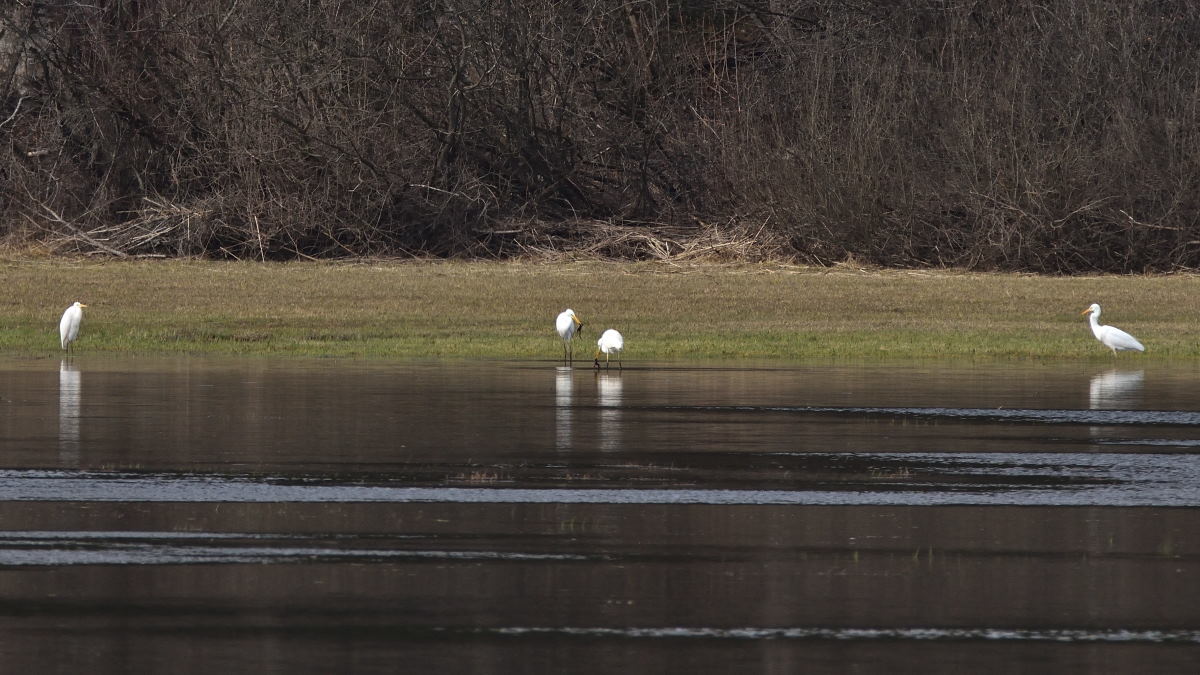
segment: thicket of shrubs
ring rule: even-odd
[[[1200,4],[1162,0],[1089,0],[1035,4],[1005,0],[283,0],[248,2],[221,0],[23,0],[0,12],[0,136],[10,149],[0,160],[0,229],[9,239],[33,238],[67,251],[265,258],[354,255],[511,255],[534,251],[579,251],[618,257],[718,256],[781,257],[824,264],[853,259],[896,266],[941,265],[1050,272],[1171,270],[1200,265],[1197,189],[1200,179]]]

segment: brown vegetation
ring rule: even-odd
[[[116,255],[195,255],[264,259],[350,255],[511,255],[571,252],[609,258],[786,258],[826,264],[851,258],[880,264],[1067,272],[1193,269],[1200,261],[1198,119],[1200,4],[1154,0],[1100,0],[1046,5],[994,0],[632,0],[496,0],[265,2],[210,0],[21,0],[0,13],[0,136],[10,148],[0,161],[0,233],[52,243],[60,251]]]

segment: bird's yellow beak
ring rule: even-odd
[[[582,322],[580,320],[577,316],[572,315],[572,319],[576,325],[577,326],[582,326]]]
[[[1081,312],[1081,315],[1085,315],[1090,313],[1092,311],[1090,307],[1088,308],[1087,308]]]
[[[80,306],[81,308],[85,308],[89,306],[86,304],[82,304],[81,302]]]

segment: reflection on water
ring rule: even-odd
[[[568,451],[572,449],[572,407],[573,369],[569,366],[560,366],[555,369],[555,447],[561,451]]]
[[[1130,371],[1122,371],[1114,369],[1091,377],[1089,384],[1089,404],[1091,409],[1120,408],[1130,408],[1136,406],[1139,393],[1143,386],[1144,370]]]
[[[1128,371],[1113,369],[1093,376],[1089,382],[1089,408],[1094,411],[1105,411],[1101,413],[1110,419],[1118,416],[1125,418],[1139,413],[1130,411],[1137,407],[1144,382],[1144,370]],[[1100,443],[1107,443],[1110,439],[1110,427],[1100,426],[1091,426],[1088,431]]]
[[[538,363],[473,363],[109,358],[67,362],[0,360],[0,660],[13,672],[210,672],[238,664],[261,673],[340,672],[402,661],[415,672],[749,672],[912,672],[1015,671],[1191,673],[1197,658],[1200,598],[1200,368],[1147,362],[1141,370],[1097,373],[1087,365],[644,365],[633,371],[592,373]]]
[[[59,423],[58,445],[59,457],[65,465],[72,466],[77,464],[80,451],[80,416],[81,374],[76,366],[64,359],[60,362],[59,379],[58,417]]]
[[[600,428],[599,432],[600,448],[604,451],[612,451],[620,449],[622,444],[622,375],[605,372],[595,374],[598,402],[600,408],[599,421]]]

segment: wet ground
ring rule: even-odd
[[[0,360],[0,663],[14,672],[395,672],[629,672],[1194,672],[1200,660],[1200,369],[1122,359],[1110,363],[1036,364],[704,365],[630,364],[622,371],[567,370],[552,362],[398,363],[311,360],[111,359],[84,355],[65,362]]]

